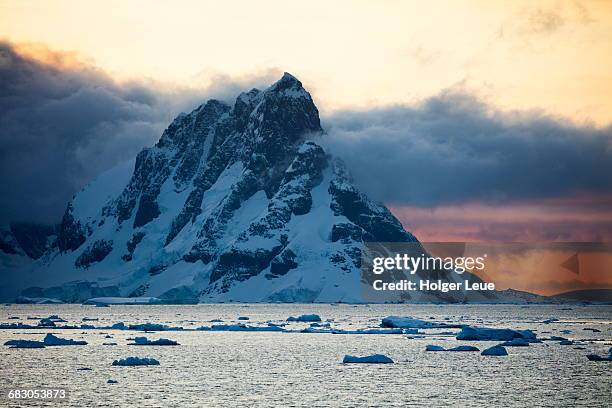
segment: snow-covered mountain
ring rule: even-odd
[[[370,200],[353,185],[347,170],[340,161],[327,154],[319,142],[325,135],[320,124],[318,111],[310,95],[295,77],[287,74],[265,91],[254,89],[240,95],[232,106],[213,99],[189,113],[178,116],[164,132],[155,146],[143,150],[134,160],[122,164],[102,175],[77,194],[69,204],[58,229],[56,241],[40,258],[24,267],[6,269],[1,273],[7,282],[0,295],[6,301],[20,294],[33,297],[53,297],[68,301],[80,301],[97,296],[154,296],[170,302],[264,301],[333,302],[358,302],[363,300],[360,274],[361,246],[364,241],[411,242],[417,241],[384,206]],[[423,295],[422,300],[465,300],[462,295]],[[457,280],[449,274],[441,274],[439,278]]]

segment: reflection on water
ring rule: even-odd
[[[353,335],[292,333],[184,331],[146,334],[150,338],[164,337],[179,341],[180,347],[140,347],[127,345],[128,339],[143,333],[132,331],[100,330],[0,330],[0,342],[15,338],[39,340],[48,332],[58,332],[61,337],[87,340],[87,346],[50,347],[43,349],[18,349],[0,348],[0,370],[3,388],[66,387],[70,397],[63,405],[78,407],[95,406],[194,406],[403,406],[573,406],[606,407],[611,405],[612,385],[612,363],[587,361],[585,355],[593,351],[604,355],[612,344],[612,306],[428,305],[235,305],[157,306],[116,306],[105,308],[77,305],[13,305],[0,307],[0,322],[38,323],[26,317],[43,317],[56,314],[73,324],[109,325],[121,321],[128,323],[160,323],[192,329],[209,323],[213,319],[222,319],[227,323],[237,323],[239,315],[249,317],[248,325],[264,324],[269,321],[281,323],[290,315],[317,313],[325,320],[331,319],[332,327],[348,329],[378,327],[382,318],[389,315],[402,315],[482,326],[535,330],[540,338],[554,335],[584,340],[583,350],[553,342],[510,348],[508,357],[484,357],[477,353],[426,353],[424,345],[435,344],[450,347],[460,344],[474,345],[482,349],[496,343],[488,342],[459,342],[452,336],[438,333],[449,330],[426,330],[427,336],[409,339],[407,335]],[[397,363],[386,365],[345,365],[341,363],[344,354],[365,355],[375,353],[386,354]],[[153,357],[162,365],[145,367],[113,367],[112,360],[130,356]],[[288,327],[298,328],[307,327],[308,323],[290,323]],[[541,322],[552,317],[560,320],[547,325]],[[118,384],[107,384],[108,379],[118,380]],[[82,322],[84,317],[100,320]],[[32,406],[52,403],[31,402]],[[4,399],[0,405],[11,405]],[[29,406],[21,400],[18,406]],[[77,370],[86,367],[92,371]]]

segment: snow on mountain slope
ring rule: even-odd
[[[232,106],[216,100],[209,101],[188,114],[182,114],[171,123],[154,147],[144,149],[133,161],[124,163],[104,174],[76,195],[67,208],[58,231],[55,247],[27,268],[14,268],[3,273],[10,278],[0,295],[5,300],[20,294],[31,297],[52,297],[70,301],[82,301],[89,297],[156,297],[168,302],[269,301],[292,302],[363,302],[360,271],[362,242],[366,241],[411,242],[417,241],[383,205],[373,202],[355,188],[343,164],[326,153],[318,141],[325,136],[320,124],[318,111],[309,94],[294,76],[286,74],[264,92],[255,89],[240,95]],[[428,300],[461,301],[467,299],[461,294],[454,298],[429,295]]]

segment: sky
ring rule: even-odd
[[[71,196],[96,175],[154,143],[173,116],[213,97],[231,101],[243,89],[268,86],[286,70],[297,76],[313,96],[328,134],[326,146],[345,160],[353,170],[356,183],[371,196],[386,203],[409,231],[426,241],[612,241],[612,3],[608,1],[442,1],[426,3],[415,1],[311,1],[302,3],[277,1],[159,1],[0,1],[0,224],[18,221],[57,222]]]

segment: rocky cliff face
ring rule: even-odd
[[[361,246],[364,241],[411,242],[416,240],[383,205],[373,202],[356,189],[342,163],[328,155],[318,142],[325,136],[320,124],[318,111],[309,94],[295,77],[287,74],[265,91],[254,89],[239,96],[232,106],[213,99],[189,113],[178,116],[164,132],[157,144],[142,151],[131,164],[119,166],[99,178],[78,194],[68,206],[59,229],[56,248],[41,258],[35,268],[40,271],[42,292],[46,286],[60,287],[68,281],[86,281],[90,293],[92,285],[122,296],[156,296],[179,302],[185,297],[202,301],[360,301],[360,264]]]

